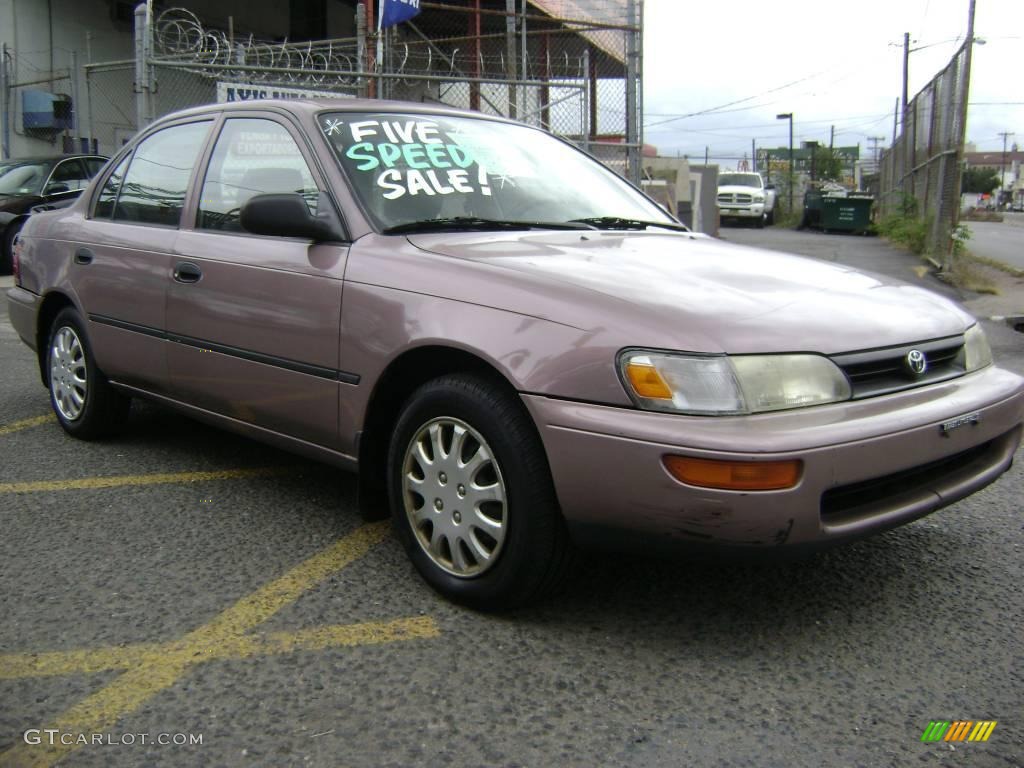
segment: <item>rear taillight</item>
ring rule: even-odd
[[[12,248],[12,274],[16,285],[20,286],[20,255],[23,246],[19,235],[15,235],[15,236]]]

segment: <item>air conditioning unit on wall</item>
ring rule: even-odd
[[[23,90],[22,95],[22,106],[23,126],[26,131],[48,132],[53,133],[74,127],[74,112],[71,97],[65,94],[57,94],[36,90]]]

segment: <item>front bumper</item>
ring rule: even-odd
[[[756,204],[748,207],[719,207],[720,218],[729,218],[733,217],[742,218],[756,218],[761,217],[765,214],[764,205],[760,204]]]
[[[630,532],[674,542],[753,548],[826,545],[856,538],[903,524],[959,500],[992,482],[1011,465],[1024,418],[1024,383],[1017,375],[993,367],[947,382],[882,397],[806,409],[738,417],[698,417],[653,413],[525,395],[524,399],[540,430],[562,509],[571,529]],[[737,492],[687,486],[670,476],[661,461],[666,454],[739,461],[801,459],[804,471],[796,487],[781,491]],[[968,414],[979,416],[944,435],[941,424]]]

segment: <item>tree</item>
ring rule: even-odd
[[[989,168],[976,168],[967,167],[962,175],[961,193],[990,194],[1000,185],[1000,176],[996,170]]]
[[[819,180],[840,180],[843,176],[843,161],[837,152],[827,146],[819,145],[814,149],[814,157],[815,177]]]

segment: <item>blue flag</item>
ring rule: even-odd
[[[421,13],[420,0],[380,0],[380,13],[378,29],[388,28],[412,18]]]

